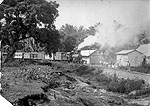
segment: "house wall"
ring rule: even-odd
[[[24,58],[27,59],[45,59],[45,53],[43,52],[25,52],[24,54]]]
[[[56,54],[54,56],[55,60],[61,60],[62,58],[62,52],[56,52]]]
[[[130,63],[130,66],[140,66],[142,62],[142,57],[144,56],[140,53],[136,51],[132,52],[128,54],[122,55],[117,55],[117,64],[120,66],[126,66]],[[129,60],[129,63],[128,62]]]
[[[122,66],[127,66],[128,62],[128,55],[117,55],[117,65]]]
[[[99,65],[100,63],[100,55],[99,51],[94,52],[93,54],[91,54],[89,58],[90,58],[90,62],[89,60],[90,64],[95,65]]]
[[[141,53],[140,53],[136,51],[135,51],[133,52],[132,52],[128,54],[130,65],[131,66],[140,66],[142,62],[143,58],[142,60],[143,56]]]
[[[45,59],[45,53],[44,52],[40,52],[36,54],[38,54],[38,59]]]
[[[88,57],[82,57],[82,58],[85,62],[85,64],[90,64],[90,58]]]
[[[24,52],[24,58],[26,59],[30,59],[30,52]]]

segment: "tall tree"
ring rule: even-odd
[[[75,37],[73,36],[68,36],[63,43],[65,52],[69,52],[75,49],[77,45],[77,41]]]
[[[8,45],[9,47],[9,52],[5,62],[10,61],[13,56],[13,55],[16,51],[16,47],[18,44],[18,42],[31,37],[34,38],[35,42],[35,43],[39,44],[40,42],[40,46],[44,46],[46,51],[46,52],[50,53],[51,52],[55,52],[58,48],[60,40],[58,39],[60,38],[59,33],[56,29],[54,23],[55,20],[58,16],[58,11],[57,9],[59,6],[60,5],[55,2],[49,1],[51,2],[49,2],[45,0],[4,0],[0,5],[0,40],[2,40],[2,46]]]
[[[80,43],[83,42],[86,37],[92,34],[94,35],[96,31],[94,28],[95,27],[90,27],[87,29],[82,26],[78,27],[72,25],[66,24],[67,25],[63,25],[60,29],[59,32],[61,36],[62,47],[64,51],[69,51],[67,50],[71,51],[76,48],[77,48]]]
[[[144,31],[143,33],[138,35],[139,44],[146,44],[150,43],[150,38],[149,40],[150,36],[149,38],[150,35],[147,35]]]

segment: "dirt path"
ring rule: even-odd
[[[128,79],[126,78],[133,79],[142,79],[146,81],[146,82],[150,84],[150,74],[148,74],[136,72],[129,71],[125,70],[111,69],[104,69],[104,73],[106,73],[110,75],[116,74],[119,78],[124,78]]]

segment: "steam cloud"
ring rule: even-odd
[[[133,28],[127,27],[123,25],[116,21],[112,22],[114,23],[107,25],[101,24],[95,29],[97,30],[95,35],[93,36],[89,36],[83,40],[85,41],[81,43],[78,47],[78,49],[80,49],[85,46],[89,46],[95,43],[99,43],[101,46],[102,47],[107,46],[105,45],[112,47],[121,47],[126,44],[138,44],[138,39],[137,35],[140,34],[141,30],[139,30],[139,27],[135,27]]]

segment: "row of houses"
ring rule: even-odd
[[[56,53],[51,55],[50,57],[49,54],[45,54],[44,52],[17,52],[14,54],[14,58],[19,59],[23,59],[21,58],[28,59],[41,59],[46,60],[44,59],[53,60],[67,60],[69,56],[69,52],[65,53],[66,52],[56,52]],[[85,64],[99,64],[99,56],[100,58],[99,51],[97,50],[82,50],[81,49],[80,54],[81,55],[83,60],[84,60]],[[75,57],[77,57],[79,54],[74,53],[72,56]]]
[[[54,54],[52,53],[50,57],[50,55],[45,53],[46,52],[17,52],[14,54],[14,58],[19,59],[34,59],[49,60],[66,60],[67,59],[66,56],[63,55],[65,55],[64,52],[57,52]]]
[[[143,59],[145,59],[147,64],[150,64],[150,44],[142,44],[144,45],[140,45],[138,48],[129,50],[123,50],[116,53],[116,64],[112,64],[114,65],[119,66],[128,66],[128,65],[136,67],[141,65],[143,61]],[[111,65],[113,65],[109,63],[104,60],[102,53],[97,50],[81,50],[82,59],[86,61],[86,64],[99,65],[102,63],[102,64],[107,66]]]
[[[127,65],[134,66],[138,66],[142,64],[143,58],[146,58],[147,63],[149,63],[150,65],[150,44],[143,44],[145,45],[140,45],[137,49],[127,50],[123,50],[119,52],[116,53],[116,64],[120,66],[129,66]],[[34,59],[44,59],[55,60],[53,59],[58,60],[64,60],[68,59],[66,57],[67,53],[61,52],[56,52],[56,54],[52,54],[52,56],[48,56],[50,55],[43,53],[45,52],[16,52],[14,56],[15,58],[19,58]],[[102,63],[108,65],[105,61],[102,54],[99,50],[81,50],[80,53],[85,64],[98,65],[100,65]]]

